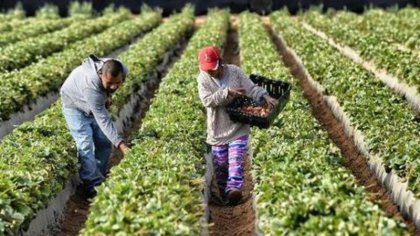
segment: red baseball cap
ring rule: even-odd
[[[220,50],[218,47],[212,46],[202,48],[199,52],[198,56],[199,64],[200,68],[205,71],[211,70],[215,70],[218,68],[219,64],[220,54]]]

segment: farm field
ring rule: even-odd
[[[346,11],[321,11],[313,9],[292,16],[287,10],[277,10],[264,17],[247,11],[233,14],[227,9],[210,9],[206,15],[195,16],[193,5],[186,5],[182,10],[166,15],[159,9],[144,6],[139,14],[133,14],[127,9],[110,6],[102,12],[94,12],[90,4],[71,3],[68,17],[60,17],[57,6],[47,5],[28,18],[20,7],[0,14],[0,235],[310,235],[420,235],[420,9],[411,7],[400,9],[366,9],[362,15]],[[206,142],[206,112],[198,96],[197,79],[199,72],[197,56],[200,49],[210,45],[221,47],[224,63],[239,65],[247,75],[255,74],[291,83],[292,89],[285,107],[268,129],[252,128],[247,152],[243,198],[237,206],[226,205],[216,199],[212,177],[212,165],[209,161],[210,147]],[[124,158],[118,150],[113,150],[107,179],[97,188],[97,195],[89,200],[82,198],[77,151],[61,110],[60,88],[70,72],[91,54],[101,57],[116,57],[127,65],[130,72],[119,90],[112,94],[112,104],[109,110],[118,130],[131,146]]]

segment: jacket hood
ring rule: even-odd
[[[82,66],[85,71],[91,73],[95,75],[98,75],[98,71],[102,68],[103,64],[103,61],[99,60],[100,59],[96,60],[90,56],[83,61]]]

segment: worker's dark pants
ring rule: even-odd
[[[93,116],[88,116],[84,113],[76,109],[63,107],[63,112],[69,129],[72,136],[76,143],[79,161],[81,165],[79,172],[80,177],[83,182],[88,188],[88,190],[92,190],[103,181],[106,173],[109,160],[112,149],[112,144],[99,127]]]

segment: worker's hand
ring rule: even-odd
[[[246,92],[244,88],[228,88],[228,95],[231,96],[237,97],[238,96],[245,96],[245,92]]]
[[[274,106],[276,106],[278,104],[278,100],[268,95],[265,95],[263,96],[266,102]]]
[[[128,154],[126,153],[130,150],[128,146],[123,142],[122,142],[118,145],[118,149],[124,154]]]

